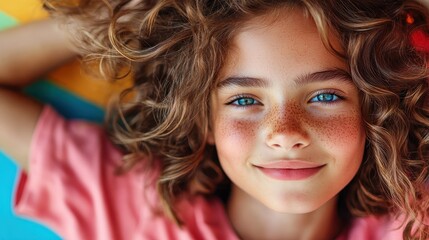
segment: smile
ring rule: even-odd
[[[268,163],[270,164],[253,165],[258,169],[265,175],[271,178],[279,180],[303,180],[308,178],[318,173],[326,164],[318,164],[309,162],[299,161],[279,161],[281,162]]]

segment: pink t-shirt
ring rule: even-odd
[[[30,175],[22,173],[17,187],[15,199],[15,209],[18,214],[33,218],[49,226],[66,239],[100,239],[104,240],[141,239],[238,239],[229,222],[222,203],[219,199],[208,199],[201,196],[185,198],[178,205],[180,215],[185,225],[181,229],[167,218],[153,210],[159,205],[159,199],[153,185],[145,184],[149,181],[138,167],[125,175],[117,176],[114,171],[123,155],[111,144],[100,126],[81,121],[68,121],[61,117],[51,107],[45,107],[38,122],[32,141],[30,159]],[[368,217],[353,220],[351,224],[338,239],[342,240],[347,239],[402,239],[402,228],[394,230],[400,225],[385,218]]]

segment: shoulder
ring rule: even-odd
[[[119,177],[115,174],[115,170],[121,161],[123,155],[110,141],[102,127],[94,123],[77,120],[67,120],[50,107],[45,107],[39,119],[31,142],[29,160],[29,172],[20,176],[15,193],[15,211],[20,215],[24,215],[45,223],[67,239],[114,239],[106,236],[128,236],[138,218],[136,214],[144,201],[141,186],[144,179],[135,171]],[[107,228],[99,228],[103,225]]]
[[[365,239],[372,240],[370,239],[391,240],[402,239],[402,235],[404,230],[405,225],[403,224],[404,216],[395,217],[388,215],[381,216],[371,216],[356,218],[352,219],[348,227],[338,239],[338,240],[353,239]]]
[[[178,213],[184,222],[185,227],[193,239],[216,239],[239,240],[232,228],[226,213],[224,206],[220,200],[214,196],[210,197],[199,195],[192,196],[187,195],[177,204]]]
[[[30,151],[30,171],[31,169],[31,161],[36,162],[40,158],[53,160],[52,162],[56,164],[61,164],[65,163],[69,164],[82,163],[94,163],[98,160],[102,160],[106,164],[111,161],[118,163],[122,157],[122,153],[111,143],[103,128],[97,124],[80,120],[72,120],[66,119],[60,115],[50,106],[46,106],[43,110],[39,119],[31,142]],[[80,163],[79,159],[85,160]]]

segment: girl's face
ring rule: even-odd
[[[221,166],[236,188],[273,210],[288,213],[304,213],[316,210],[335,197],[354,177],[362,161],[365,141],[365,133],[363,128],[357,88],[348,76],[346,64],[326,50],[320,39],[314,23],[310,18],[305,18],[300,10],[284,10],[277,19],[271,15],[255,18],[247,23],[235,37],[225,65],[222,72],[222,77],[212,95],[212,132],[208,142],[216,145]]]

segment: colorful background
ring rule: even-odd
[[[80,69],[80,64],[76,61],[61,68],[49,74],[39,81],[25,89],[25,92],[33,96],[41,101],[52,105],[59,112],[67,118],[78,118],[100,123],[103,122],[104,108],[110,96],[119,92],[127,83],[127,81],[123,81],[116,84],[110,84],[105,81],[84,75]],[[35,222],[30,219],[23,218],[15,215],[12,210],[13,200],[13,193],[18,174],[20,170],[14,162],[0,150],[0,240],[53,239],[61,239],[57,234],[53,232],[48,228]],[[2,0],[0,3],[0,30],[47,17],[47,14],[41,9],[41,0],[18,0],[10,1]]]

